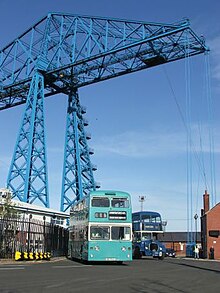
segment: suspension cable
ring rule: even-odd
[[[191,97],[190,70],[190,58],[188,50],[189,46],[189,40],[188,33],[186,33],[185,52],[185,80],[186,102],[186,112],[187,134],[187,228],[188,242],[192,242],[192,143],[192,139],[191,118]]]
[[[211,197],[212,201],[212,205],[213,207],[216,203],[216,187],[215,166],[214,145],[213,123],[213,108],[211,91],[210,72],[210,57],[209,53],[205,53],[205,71],[206,83],[205,81],[206,89],[207,106],[208,112],[208,126],[209,142],[210,162],[210,174],[211,188],[211,192],[212,196]]]
[[[206,190],[209,190],[208,185],[204,162],[203,157],[201,161],[200,158],[200,157],[196,149],[196,147],[193,141],[191,141],[192,147],[192,151],[195,157],[195,159],[198,165],[198,168],[202,176],[202,179]],[[182,111],[176,95],[174,90],[172,84],[165,66],[162,66],[163,70],[166,77],[174,99],[176,105],[182,121],[185,129],[187,134],[188,131],[188,126],[186,122],[186,120]],[[200,138],[200,150],[201,148],[202,141]],[[201,130],[198,131],[201,133]],[[201,134],[200,137],[201,139]]]

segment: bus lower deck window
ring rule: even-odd
[[[90,239],[93,240],[109,240],[110,236],[110,228],[107,226],[91,226],[90,229]]]
[[[131,232],[130,227],[119,227],[115,226],[117,227],[112,226],[111,230],[111,234],[112,240],[130,240],[131,236]]]

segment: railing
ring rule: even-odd
[[[66,255],[67,251],[68,239],[68,231],[63,227],[48,223],[44,221],[43,222],[32,218],[27,219],[27,218],[22,219],[18,218],[0,218],[0,258],[14,258],[16,251],[29,253],[50,252],[52,256],[59,256]]]

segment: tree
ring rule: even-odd
[[[6,189],[1,189],[0,192],[0,216],[3,218],[18,218],[19,216],[18,212],[15,207],[16,206],[15,203],[12,202],[12,194],[10,190]]]

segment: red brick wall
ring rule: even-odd
[[[209,252],[211,247],[213,246],[214,248],[214,255],[215,259],[220,259],[220,235],[218,238],[209,236],[209,231],[212,230],[219,230],[220,232],[220,203],[206,213],[207,221],[207,257],[209,257]]]
[[[186,256],[186,243],[181,243],[180,245],[180,242],[163,242],[166,248],[171,248],[175,250],[176,252],[176,256]]]

